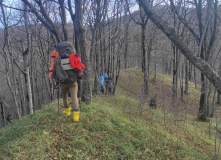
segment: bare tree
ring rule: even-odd
[[[27,100],[29,104],[29,113],[32,114],[34,113],[33,101],[32,90],[31,84],[30,69],[30,65],[32,57],[31,58],[30,52],[31,48],[30,41],[30,32],[28,24],[27,10],[27,6],[25,4],[24,13],[25,24],[27,39],[27,47],[23,52],[22,54],[23,58],[23,68],[14,60],[13,60],[15,64],[24,75],[25,79],[26,85]]]
[[[196,67],[200,70],[203,75],[205,75],[216,88],[219,93],[221,92],[221,79],[215,71],[216,70],[212,69],[210,65],[203,59],[196,54],[193,53],[186,45],[180,37],[174,31],[174,29],[170,28],[167,24],[167,23],[162,20],[157,14],[152,11],[151,6],[151,4],[150,4],[144,0],[138,0],[139,3],[143,8],[148,17],[162,32],[166,34],[166,35],[178,48],[185,57]]]
[[[97,94],[99,93],[100,89],[100,84],[99,79],[100,75],[103,75],[105,71],[104,70],[104,65],[105,67],[104,61],[106,61],[105,48],[105,27],[107,12],[108,1],[106,0],[97,0],[95,1],[93,0],[89,2],[90,4],[90,8],[88,8],[87,13],[88,21],[91,32],[92,33],[91,38],[91,47],[90,51],[91,67],[93,67],[94,71],[94,93]]]
[[[4,57],[5,61],[5,75],[7,80],[7,84],[10,90],[14,101],[17,114],[18,118],[22,117],[21,116],[21,111],[18,100],[18,91],[16,87],[15,76],[15,68],[13,60],[14,58],[14,52],[12,47],[11,36],[10,38],[9,28],[12,26],[9,26],[7,17],[5,13],[4,8],[2,2],[4,1],[0,1],[0,5],[2,13],[2,17],[3,19],[2,23],[4,27],[4,41],[2,51],[2,56]]]
[[[38,6],[41,9],[39,10],[35,7],[34,6],[29,0],[22,0],[30,9],[33,13],[38,19],[49,31],[53,33],[56,38],[57,42],[61,42],[62,41],[62,37],[59,31],[59,26],[56,25],[49,16],[49,13],[47,13],[47,8],[45,8],[43,3],[42,0],[34,0],[34,1]],[[63,39],[68,40],[66,26],[66,18],[64,6],[64,0],[59,0],[59,4],[61,5],[61,16],[63,27],[63,31],[65,38]]]
[[[147,48],[145,45],[146,39],[146,30],[147,24],[149,20],[149,18],[145,15],[143,10],[140,4],[139,3],[139,8],[140,8],[139,12],[140,16],[140,22],[136,21],[136,19],[132,16],[130,12],[129,5],[128,6],[128,10],[133,20],[136,24],[141,26],[141,41],[142,59],[142,70],[144,74],[143,87],[143,93],[147,95],[148,95],[149,89],[148,85],[149,73],[149,66],[148,62],[150,62],[150,59],[149,61],[152,45],[152,39],[151,37],[149,43],[148,47],[148,51],[146,51],[146,47]],[[153,1],[152,0],[148,0],[149,4],[153,5]]]

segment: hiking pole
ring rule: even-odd
[[[59,85],[58,87],[57,90],[58,88],[57,92],[58,104],[58,121],[59,119]]]

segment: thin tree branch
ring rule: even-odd
[[[14,59],[13,61],[20,71],[25,75],[27,75],[27,73]]]
[[[219,93],[221,93],[221,77],[216,73],[214,69],[212,69],[210,65],[204,60],[194,54],[185,44],[181,39],[175,32],[175,30],[167,25],[157,14],[153,12],[150,6],[151,5],[147,3],[146,0],[137,0],[139,3],[143,8],[145,12],[153,23],[172,41],[170,42],[173,42],[181,52],[191,63],[201,71],[201,73],[205,75],[216,88]]]
[[[187,27],[198,43],[199,43],[200,39],[199,37],[191,27],[189,26],[187,21],[181,17],[177,11],[177,10],[172,0],[170,0],[172,10],[174,11],[174,14],[175,12],[178,18],[183,24],[186,28]]]

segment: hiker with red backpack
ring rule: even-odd
[[[78,85],[77,81],[82,78],[82,74],[81,71],[86,67],[81,63],[80,59],[76,53],[74,47],[71,42],[65,41],[61,42],[57,45],[57,53],[59,54],[51,54],[52,56],[56,55],[55,56],[52,62],[53,67],[50,67],[50,70],[49,77],[54,79],[56,81],[56,85],[59,87],[61,84],[61,89],[64,107],[64,109],[63,114],[66,116],[70,116],[72,112],[73,114],[73,121],[75,122],[79,121],[80,111],[77,94],[78,92]],[[68,101],[68,90],[70,93],[72,102],[72,106],[71,107]]]

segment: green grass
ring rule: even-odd
[[[57,118],[57,101],[42,107],[44,108],[33,115],[26,116],[5,127],[0,129],[0,160],[27,160],[73,159],[121,159],[168,160],[178,159],[187,160],[210,160],[214,159],[215,151],[215,119],[211,121],[211,129],[209,129],[209,123],[196,121],[196,117],[190,115],[186,115],[182,112],[175,114],[169,110],[164,110],[161,106],[156,109],[151,109],[145,103],[147,110],[140,115],[140,102],[132,96],[128,96],[128,90],[135,89],[131,92],[139,92],[131,85],[127,89],[119,87],[117,96],[106,97],[102,96],[94,98],[92,104],[81,104],[81,117],[79,123],[73,123],[70,118],[63,117],[61,110],[59,121]],[[141,73],[135,70],[127,70],[122,72],[120,85],[126,85],[125,77],[129,82],[142,81]],[[217,159],[221,158],[219,154]],[[123,79],[125,83],[121,83]],[[154,91],[154,86],[151,86]],[[130,78],[127,77],[129,74]]]
[[[82,104],[81,117],[79,123],[73,123],[69,118],[61,117],[58,121],[56,110],[56,102],[44,107],[42,111],[31,116],[27,116],[18,121],[14,122],[10,125],[4,128],[0,129],[0,159],[67,159],[71,157],[75,159],[152,159],[197,159],[212,159],[213,155],[213,141],[206,137],[199,138],[194,131],[195,127],[192,122],[188,122],[184,125],[181,123],[170,123],[168,118],[164,124],[164,113],[161,109],[151,110],[140,115],[137,107],[138,103],[136,100],[123,96],[116,97],[101,97],[93,99],[93,103],[89,105]],[[204,125],[206,129],[206,123],[198,122],[200,126]]]

